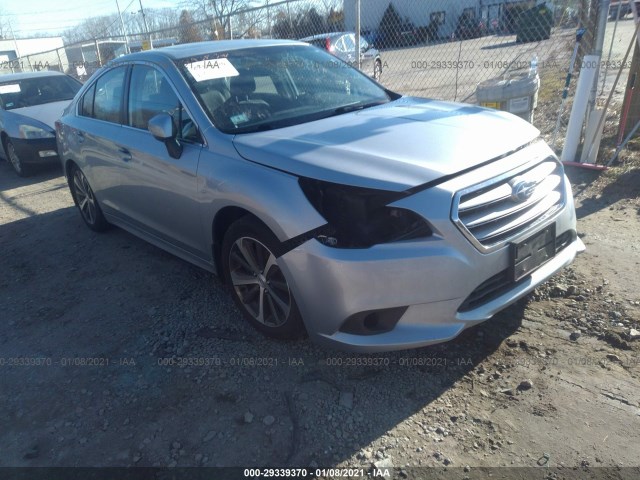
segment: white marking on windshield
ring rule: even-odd
[[[185,64],[185,66],[197,82],[221,78],[238,76],[239,74],[235,67],[231,64],[227,58],[220,58],[218,59],[204,60]]]
[[[7,84],[3,85],[0,85],[0,94],[14,93],[18,93],[21,92],[20,85],[18,84]]]

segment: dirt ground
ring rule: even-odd
[[[427,466],[458,471],[461,479],[486,466],[534,466],[546,475],[614,466],[610,478],[620,478],[618,467],[640,466],[640,338],[640,281],[640,163],[626,156],[626,163],[607,172],[569,171],[578,203],[579,231],[588,249],[574,264],[523,301],[450,343],[423,349],[384,355],[348,355],[320,349],[308,341],[285,343],[265,339],[241,319],[218,279],[116,228],[98,235],[85,228],[57,168],[28,179],[18,179],[5,162],[0,163],[0,300],[2,315],[0,333],[0,466],[264,466],[357,467],[366,472],[374,466],[402,468],[401,477],[412,477],[412,467]]]

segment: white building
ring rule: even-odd
[[[391,3],[404,23],[419,27],[428,26],[432,20],[437,18],[440,24],[438,35],[442,37],[448,37],[455,31],[460,15],[466,12],[472,13],[478,20],[482,20],[489,30],[508,29],[513,28],[510,12],[513,8],[528,8],[542,2],[534,0],[361,0],[361,31],[368,31],[372,32],[377,30],[386,9]],[[345,28],[350,31],[354,31],[356,21],[355,0],[344,0],[344,8]]]
[[[8,39],[0,40],[0,73],[8,73],[14,71],[28,71],[45,69],[51,69],[60,70],[60,66],[68,63],[64,49],[64,43],[62,37],[41,37],[43,38],[13,39]]]

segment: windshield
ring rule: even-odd
[[[29,78],[7,82],[0,82],[0,105],[6,110],[28,107],[59,101],[67,100],[71,100],[81,87],[80,83],[69,77],[65,76],[52,76]]]
[[[236,50],[202,57],[183,59],[178,63],[198,99],[216,127],[226,133],[246,133],[290,126],[381,104],[391,100],[383,88],[360,72],[333,56],[317,48],[304,45],[284,45]]]

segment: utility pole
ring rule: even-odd
[[[14,43],[17,58],[20,58],[20,54],[17,40],[16,39],[15,34],[12,28],[11,22],[12,21],[8,20],[9,29],[11,33]]]
[[[142,14],[145,30],[149,38],[149,45],[152,50],[153,46],[152,41],[147,22],[146,17],[142,4],[142,0],[139,0],[140,10],[141,14]]]
[[[125,53],[130,53],[128,38],[123,19],[118,0],[116,0],[116,4],[120,21],[121,27],[125,42]]]
[[[272,38],[271,16],[271,14],[269,6],[269,0],[266,0],[267,17],[268,29],[268,34],[269,38]]]
[[[355,3],[356,12],[355,37],[355,52],[356,56],[357,68],[360,69],[361,67],[361,49],[360,47],[361,43],[360,39],[361,25],[361,0],[356,0]]]

